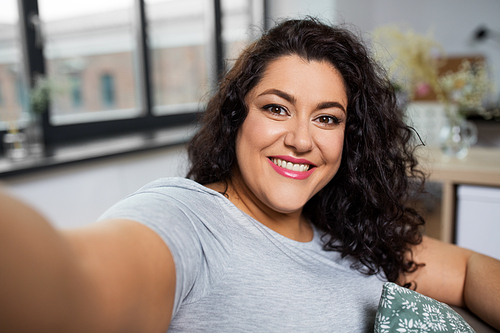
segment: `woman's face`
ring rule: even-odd
[[[347,97],[342,75],[328,62],[308,61],[294,55],[281,57],[270,63],[260,82],[247,94],[245,101],[249,109],[248,114],[237,135],[236,142],[236,152],[239,170],[235,187],[238,192],[251,200],[261,208],[266,206],[276,212],[287,213],[300,212],[307,201],[332,179],[340,166],[343,144],[346,117]]]

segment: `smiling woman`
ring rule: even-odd
[[[404,124],[389,83],[356,36],[341,27],[332,27],[312,19],[284,21],[245,49],[230,71],[224,76],[203,117],[201,129],[188,146],[191,166],[188,178],[164,178],[153,182],[115,204],[94,224],[81,229],[61,232],[51,229],[39,214],[0,193],[0,318],[1,331],[207,332],[373,332],[375,317],[384,282],[393,281],[451,305],[467,306],[495,327],[500,327],[500,285],[500,261],[421,236],[422,218],[408,204],[409,197],[418,190],[424,176],[417,171],[411,129]]]
[[[298,227],[294,232],[290,215],[296,215],[296,222],[301,221],[302,209],[311,198],[333,178],[340,165],[344,135],[347,101],[343,80],[337,70],[327,62],[306,61],[295,55],[280,58],[270,63],[262,79],[246,96],[245,103],[248,108],[248,114],[236,138],[236,156],[238,163],[238,169],[232,179],[229,198],[239,208],[265,225],[276,231],[280,224],[284,224],[286,230],[302,238],[305,236]],[[272,218],[267,218],[258,207],[266,207],[283,214],[288,222],[283,222],[274,213]],[[308,240],[313,239],[311,233]]]
[[[238,197],[238,207],[253,217],[273,206],[273,212],[294,213],[301,226],[311,223],[329,234],[325,247],[359,259],[358,269],[371,274],[384,273],[387,279],[395,282],[401,273],[415,270],[417,265],[408,255],[412,246],[420,243],[423,220],[406,202],[410,193],[418,193],[424,175],[416,169],[417,162],[413,155],[412,132],[403,121],[401,111],[397,109],[393,92],[382,70],[370,58],[366,49],[354,34],[345,29],[320,24],[313,20],[286,22],[276,27],[245,50],[222,82],[220,89],[208,105],[202,128],[189,147],[192,167],[188,176],[198,182],[220,190],[227,187],[229,199]],[[281,176],[292,172],[270,168],[269,157],[297,164],[292,158],[302,158],[310,167],[307,179],[297,179]],[[289,216],[270,213],[271,219],[259,215],[259,221],[295,239],[307,239],[312,236],[290,228]],[[374,237],[386,233],[388,238]],[[307,174],[295,173],[301,178]]]

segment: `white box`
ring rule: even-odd
[[[456,241],[457,245],[500,259],[500,188],[463,185],[459,185],[457,190]]]

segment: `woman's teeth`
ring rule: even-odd
[[[310,166],[309,164],[296,164],[283,160],[276,158],[271,158],[272,162],[278,166],[289,170],[302,172],[307,171],[309,170]]]

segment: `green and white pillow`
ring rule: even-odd
[[[456,312],[447,305],[409,289],[399,286],[395,283],[387,282],[384,285],[376,316],[374,333],[387,333],[391,332],[410,333],[439,332],[457,332],[464,333],[475,332],[465,320]]]

